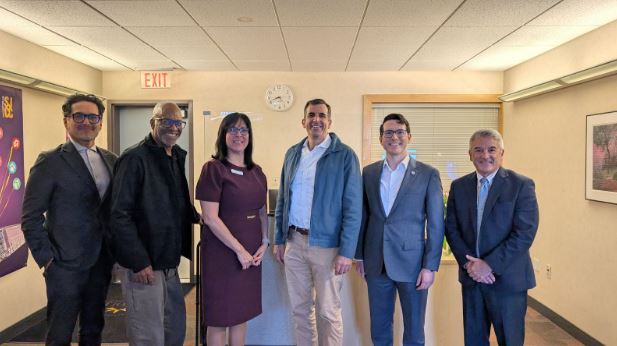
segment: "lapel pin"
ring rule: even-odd
[[[412,170],[411,173],[413,176],[414,174],[415,176],[416,172]]]

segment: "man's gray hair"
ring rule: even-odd
[[[469,143],[469,149],[472,150],[471,146],[474,141],[479,138],[484,138],[489,137],[498,142],[500,149],[504,150],[504,142],[501,134],[497,131],[493,129],[482,129],[475,131],[470,138]]]
[[[164,117],[164,115],[171,115],[167,113],[171,110],[173,110],[173,112],[179,111],[181,112],[179,107],[174,102],[168,101],[164,101],[156,104],[153,109],[151,119],[160,118]]]

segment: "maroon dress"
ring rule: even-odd
[[[252,266],[244,271],[234,252],[220,241],[207,226],[203,226],[201,235],[202,301],[203,320],[205,326],[226,327],[241,324],[261,314],[261,266]],[[255,165],[251,170],[214,159],[204,164],[196,189],[196,200],[219,202],[219,216],[235,238],[239,241],[250,254],[254,254],[262,243],[261,221],[258,212],[266,204],[267,183],[266,178],[260,167]]]

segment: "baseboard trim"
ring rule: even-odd
[[[44,320],[46,317],[46,307],[44,307],[39,310],[35,312],[11,326],[4,330],[0,332],[0,344],[7,343],[28,329]]]
[[[602,343],[573,324],[546,306],[530,296],[528,296],[528,305],[547,318],[576,339],[583,344],[589,346],[604,346]]]

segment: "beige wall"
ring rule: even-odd
[[[12,72],[24,75],[81,91],[100,95],[101,89],[101,71],[68,58],[2,31],[0,31],[0,68]]]
[[[266,72],[172,72],[172,89],[141,89],[139,72],[107,72],[103,74],[103,93],[111,100],[153,100],[168,99],[193,101],[195,178],[197,178],[202,165],[213,152],[214,142],[220,119],[212,120],[202,117],[202,111],[209,110],[215,117],[222,111],[234,111],[253,112],[254,117],[255,147],[254,153],[255,161],[263,167],[271,186],[275,185],[274,179],[278,178],[285,151],[307,134],[300,124],[305,102],[312,98],[321,97],[331,104],[333,119],[332,131],[336,133],[360,155],[362,139],[362,95],[378,93],[412,93],[499,94],[502,89],[502,73],[490,72],[396,72],[364,73],[288,73]],[[285,112],[273,112],[266,107],[264,94],[267,87],[276,83],[289,84],[294,89],[295,101],[291,109]]]
[[[101,72],[97,70],[0,31],[0,68],[85,91],[101,93]],[[63,97],[31,89],[0,82],[0,84],[22,89],[24,140],[23,144],[26,180],[30,168],[41,151],[50,149],[64,142],[65,133],[62,121],[61,105],[65,101]],[[46,302],[44,281],[40,270],[30,255],[27,267],[0,278],[0,331],[7,328],[45,306]],[[97,145],[106,146],[106,130],[102,130]]]
[[[617,331],[610,320],[617,308],[617,299],[614,293],[617,282],[615,267],[617,263],[617,253],[614,248],[617,243],[617,205],[585,200],[585,161],[586,115],[617,110],[617,75],[504,105],[504,117],[507,165],[535,179],[540,208],[540,228],[532,250],[538,277],[538,286],[529,294],[566,319],[607,345],[617,345]],[[617,27],[615,23],[601,29],[608,36],[598,37],[598,30],[553,51],[553,65],[565,65],[575,61],[572,57],[603,55],[606,43],[614,46]],[[542,56],[505,73],[505,84],[550,69],[551,64]],[[552,279],[548,279],[545,273],[546,265],[552,266]],[[617,51],[611,58],[617,58]]]
[[[507,71],[507,76],[504,80],[504,94],[522,89],[554,79],[613,60],[617,57],[617,20],[599,28],[526,62],[516,66]]]

